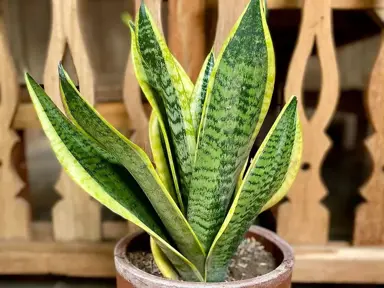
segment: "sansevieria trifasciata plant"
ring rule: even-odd
[[[215,57],[213,52],[209,53],[197,81],[194,85],[183,69],[170,52],[145,5],[141,4],[135,23],[124,17],[131,31],[132,54],[137,79],[152,108],[149,131],[152,160],[147,156],[144,151],[116,130],[90,105],[84,100],[64,69],[59,65],[60,86],[66,117],[55,105],[43,90],[29,74],[25,75],[27,86],[42,126],[58,159],[69,175],[88,193],[111,210],[145,230],[151,237],[151,248],[157,264],[165,277],[190,281],[224,281],[229,261],[257,215],[282,199],[291,185],[299,168],[302,146],[301,132],[297,109],[297,100],[294,96],[285,106],[255,155],[250,155],[251,148],[267,113],[271,100],[275,75],[274,51],[265,16],[264,0],[251,0],[243,13],[231,31],[219,54]]]

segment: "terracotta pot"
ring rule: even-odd
[[[253,237],[263,244],[266,250],[272,253],[276,260],[278,265],[276,269],[264,275],[246,280],[230,282],[215,283],[185,282],[164,279],[147,273],[140,270],[131,264],[127,258],[127,251],[148,251],[149,247],[149,237],[143,233],[125,237],[118,242],[115,248],[115,265],[117,272],[117,288],[141,288],[145,287],[156,288],[223,288],[258,288],[289,288],[291,283],[291,277],[294,260],[292,248],[283,240],[274,233],[261,227],[252,226],[245,237]]]

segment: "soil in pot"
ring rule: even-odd
[[[254,238],[248,238],[243,240],[239,246],[237,251],[232,259],[229,267],[226,281],[234,281],[248,279],[263,275],[270,272],[276,268],[276,261],[271,253],[265,250],[263,245]],[[133,252],[128,252],[127,255],[130,262],[139,269],[156,276],[163,277],[156,264],[151,253],[146,251],[135,251]]]

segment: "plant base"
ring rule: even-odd
[[[265,229],[253,225],[245,237],[250,238],[254,238],[262,244],[268,252],[272,254],[275,259],[277,266],[273,271],[258,277],[245,280],[219,283],[199,283],[193,282],[173,281],[152,275],[141,270],[130,263],[127,256],[127,251],[132,251],[143,250],[145,246],[143,239],[146,235],[142,234],[132,235],[124,238],[116,245],[115,252],[115,264],[117,271],[117,288],[131,288],[135,287],[140,288],[144,287],[163,288],[196,288],[203,287],[208,288],[223,287],[236,288],[236,287],[285,288],[290,287],[293,264],[293,253],[291,247],[274,233]]]

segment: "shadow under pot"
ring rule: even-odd
[[[149,251],[149,238],[147,234],[141,233],[127,236],[119,241],[116,246],[114,255],[115,265],[117,272],[117,288],[175,288],[252,288],[289,288],[291,285],[291,279],[294,262],[293,250],[287,243],[273,232],[257,226],[252,226],[246,234],[246,238],[254,238],[274,257],[276,264],[276,268],[270,272],[260,276],[244,280],[216,283],[191,282],[170,280],[152,275],[139,269],[130,262],[128,258],[127,253],[138,251]]]

